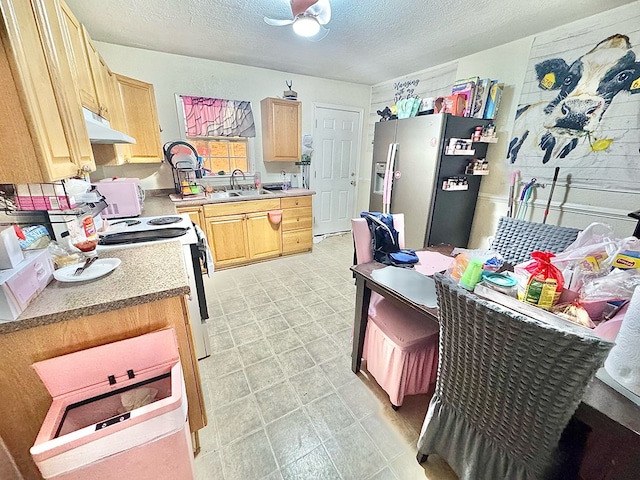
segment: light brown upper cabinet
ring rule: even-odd
[[[128,128],[125,116],[120,89],[116,74],[107,69],[106,73],[110,96],[109,97],[109,103],[108,107],[110,114],[110,123],[111,127],[119,131],[126,132]]]
[[[127,128],[126,133],[135,138],[137,143],[124,146],[128,151],[125,155],[125,160],[129,163],[148,163],[161,162],[163,158],[162,148],[156,103],[153,85],[139,80],[116,74],[116,78],[121,96]]]
[[[295,162],[301,160],[301,102],[292,100],[273,98],[265,98],[260,102],[261,108],[263,154],[263,162]]]
[[[21,183],[48,182],[75,176],[84,165],[91,170],[95,169],[92,152],[82,113],[80,98],[73,79],[71,67],[64,44],[63,31],[54,0],[0,0],[2,15],[0,27],[0,142],[6,151],[0,166],[0,178],[5,183]]]
[[[94,145],[93,149],[97,163],[101,165],[120,165],[128,163],[162,163],[163,155],[154,89],[152,84],[109,72],[108,81],[111,87],[112,96],[111,113],[112,113],[111,126],[116,129],[122,131],[136,139],[136,144]]]
[[[82,25],[82,31],[92,78],[98,106],[97,114],[110,121],[110,116],[109,105],[111,97],[111,91],[109,84],[108,73],[109,69],[99,53],[95,48],[89,35],[86,29]]]
[[[85,39],[85,35],[83,27],[76,18],[63,0],[55,1],[58,5],[58,13],[63,29],[65,47],[70,63],[78,91],[81,99],[82,105],[97,114],[100,114],[100,110],[95,86]]]

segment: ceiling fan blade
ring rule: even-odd
[[[325,25],[330,22],[331,16],[331,8],[329,0],[318,0],[315,4],[311,5],[304,13],[315,17],[320,25]]]
[[[294,23],[295,19],[274,19],[266,17],[264,17],[264,21],[268,24],[272,26],[283,26],[290,25]]]
[[[307,10],[317,3],[318,0],[291,0],[291,7],[292,13],[294,17],[304,14]]]
[[[326,37],[330,30],[321,25],[320,30],[317,34],[312,37],[308,37],[308,41],[309,40],[313,42],[317,42],[321,40]]]

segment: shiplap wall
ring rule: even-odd
[[[371,90],[371,104],[367,127],[366,143],[363,155],[365,160],[361,165],[359,172],[360,187],[358,191],[358,204],[361,211],[368,208],[371,169],[373,152],[373,142],[375,123],[379,121],[381,117],[377,114],[378,110],[382,111],[386,106],[394,105],[399,98],[407,98],[407,96],[422,98],[445,96],[450,94],[452,86],[456,78],[457,63],[454,62],[423,70],[373,86]],[[408,87],[401,85],[405,85],[409,83]]]
[[[430,77],[441,68],[450,75],[447,87],[437,95],[446,94],[456,78],[467,78],[475,75],[497,79],[505,83],[505,89],[495,122],[500,142],[490,146],[487,156],[490,166],[491,174],[482,180],[469,247],[474,248],[488,248],[488,239],[493,233],[500,217],[506,213],[510,174],[513,167],[506,158],[507,149],[512,134],[516,109],[526,82],[529,57],[536,54],[531,48],[535,40],[537,45],[546,40],[566,38],[592,31],[599,33],[587,48],[576,43],[575,50],[567,52],[566,45],[553,45],[553,53],[565,52],[568,57],[564,57],[568,62],[585,53],[607,36],[597,31],[605,25],[621,30],[612,32],[630,35],[638,31],[640,6],[639,1],[590,17],[566,24],[561,27],[458,59],[455,63],[417,72],[373,87],[369,135],[360,175],[361,183],[358,195],[359,207],[367,208],[370,182],[373,124],[379,118],[375,112],[394,100],[393,82],[418,78],[426,72]],[[584,228],[592,222],[602,222],[611,225],[618,236],[624,237],[632,234],[636,221],[627,217],[627,213],[640,208],[640,196],[636,193],[594,191],[561,182],[556,186],[547,223]],[[548,185],[535,191],[526,216],[528,220],[541,222],[550,190],[548,181],[542,181]],[[626,159],[633,166],[640,164],[636,147]],[[640,118],[631,118],[631,126],[636,129],[640,123]],[[640,98],[639,94],[626,96],[614,99],[626,101],[634,97]],[[636,53],[640,45],[640,39],[632,40]],[[631,19],[633,24],[630,28],[627,22]],[[528,180],[529,172],[522,176]]]
[[[524,178],[536,178],[543,181],[552,179],[555,166],[561,167],[559,182],[566,185],[569,174],[572,186],[607,191],[640,192],[640,94],[631,94],[623,91],[616,95],[601,120],[592,140],[606,138],[614,140],[606,151],[593,152],[586,136],[579,138],[577,147],[563,159],[552,157],[546,165],[542,163],[542,151],[533,140],[533,131],[520,151],[512,169],[521,169]],[[525,105],[541,102],[545,104],[556,98],[559,90],[550,91],[539,88],[535,70],[536,65],[547,59],[562,59],[570,66],[574,61],[594,48],[598,43],[615,34],[627,35],[636,57],[640,57],[640,9],[636,3],[635,8],[622,7],[625,14],[621,16],[621,9],[611,10],[582,21],[574,28],[564,28],[537,35],[534,40],[529,57],[527,71],[519,103]],[[533,126],[544,123],[544,115],[526,120]],[[517,120],[512,134],[521,136]]]
[[[455,62],[432,68],[427,69],[372,86],[371,95],[371,104],[368,127],[369,132],[367,146],[367,151],[372,152],[373,146],[374,124],[381,119],[377,112],[388,106],[394,105],[398,99],[396,94],[400,94],[401,98],[407,98],[408,90],[412,90],[408,96],[422,98],[444,96],[449,95],[456,76],[457,64]],[[415,83],[417,80],[417,85],[408,87],[395,87],[408,83]]]

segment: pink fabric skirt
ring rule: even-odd
[[[401,406],[406,395],[427,393],[431,384],[435,382],[437,376],[438,356],[438,326],[412,311],[401,307],[395,303],[383,298],[374,292],[371,298],[368,323],[364,342],[363,357],[366,361],[366,368],[379,384],[388,394],[392,405]]]

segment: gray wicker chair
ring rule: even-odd
[[[602,363],[612,344],[573,325],[558,327],[533,319],[481,298],[459,287],[447,276],[435,274],[440,316],[440,356],[435,394],[431,400],[418,442],[418,461],[423,462],[429,454],[438,453],[462,479],[503,479],[516,480],[548,478],[553,466],[558,467],[557,447],[561,434],[575,411],[589,382]]]
[[[575,228],[566,227],[530,222],[507,217],[501,217],[492,243],[491,249],[501,254],[505,261],[513,265],[529,260],[532,252],[539,250],[558,254],[574,242],[580,230]]]

